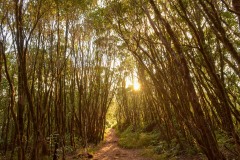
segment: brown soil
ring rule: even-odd
[[[93,156],[93,160],[131,160],[150,160],[152,159],[142,157],[140,151],[141,150],[133,149],[125,149],[118,146],[118,137],[117,137],[114,129],[112,129],[108,132],[110,133],[107,135],[105,143],[102,146]]]

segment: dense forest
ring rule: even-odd
[[[111,126],[111,118],[116,118],[116,126],[120,132],[130,127],[132,132],[158,132],[158,137],[155,143],[158,147],[164,143],[167,147],[174,145],[181,153],[186,152],[189,148],[203,154],[210,160],[222,160],[234,158],[240,158],[240,22],[240,0],[89,0],[0,0],[0,158],[6,159],[31,160],[53,159],[56,154],[63,159],[68,152],[81,147],[85,148],[92,144],[98,145],[104,138],[105,129]],[[109,111],[114,113],[108,118]]]

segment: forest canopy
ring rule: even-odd
[[[90,144],[99,144],[104,138],[105,129],[112,125],[108,118],[109,108],[116,107],[116,111],[112,115],[117,120],[117,127],[121,132],[130,126],[134,132],[140,128],[147,132],[156,131],[159,135],[157,145],[164,141],[168,146],[174,143],[180,151],[184,152],[189,148],[193,148],[199,152],[205,154],[208,159],[218,159],[239,158],[240,154],[240,97],[240,0],[130,0],[0,0],[0,157],[23,160],[28,159],[36,160],[54,156],[58,148],[57,154],[64,158],[68,152],[81,147],[85,148]],[[222,137],[228,140],[222,142]]]

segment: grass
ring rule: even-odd
[[[225,155],[227,158],[228,159],[240,159],[238,151],[238,146],[237,146],[233,137],[226,135],[228,134],[222,131],[217,131],[215,132],[217,141],[220,149]]]
[[[159,141],[157,140],[159,135],[156,133],[143,133],[139,131],[133,132],[132,131],[132,127],[128,127],[124,132],[120,133],[119,134],[120,138],[119,141],[119,145],[124,148],[142,148],[147,147],[153,145],[154,145]]]
[[[144,132],[141,130],[133,131],[133,129],[131,126],[122,132],[118,131],[119,141],[119,145],[124,148],[133,149],[141,149],[142,154],[143,156],[151,158],[155,160],[172,160],[189,158],[192,159],[204,159],[204,156],[200,155],[199,156],[199,151],[190,147],[186,147],[184,151],[181,149],[179,143],[178,145],[175,139],[174,139],[169,143],[160,140],[160,136],[159,132],[155,131],[149,132]]]

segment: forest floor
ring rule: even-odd
[[[106,140],[102,146],[93,156],[93,160],[116,160],[114,159],[121,160],[152,160],[141,156],[141,153],[139,149],[126,149],[119,147],[118,142],[118,138],[114,129],[110,129],[109,133],[106,138]]]
[[[91,154],[79,154],[79,152],[73,155],[67,157],[67,160],[89,160],[87,159],[96,160],[152,160],[154,159],[152,158],[144,157],[143,154],[144,150],[142,149],[126,149],[119,146],[119,139],[114,129],[110,129],[105,139],[105,140],[94,153],[93,155]],[[197,155],[193,156],[185,155],[178,155],[180,156],[169,158],[154,158],[155,159],[160,159],[183,160],[206,160],[206,157],[202,155],[202,156]],[[90,155],[92,157],[87,157]]]
[[[102,145],[101,144],[99,148],[95,153],[94,151],[93,157],[92,157],[88,159],[95,160],[152,160],[152,159],[141,156],[141,150],[139,149],[127,149],[121,148],[118,144],[118,140],[119,140],[114,129],[110,129],[108,134],[107,135],[105,140]],[[87,159],[89,158],[84,158],[78,155],[71,155],[73,156],[66,158],[69,160],[83,159]]]

